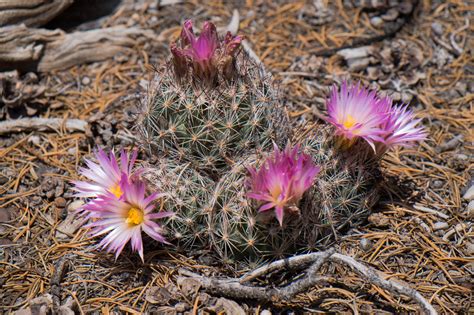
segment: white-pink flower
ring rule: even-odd
[[[162,212],[152,212],[155,208],[154,201],[161,197],[163,194],[154,193],[146,197],[145,185],[142,181],[136,180],[132,183],[124,173],[119,184],[123,195],[119,200],[112,192],[107,192],[98,199],[89,203],[84,207],[93,221],[86,226],[92,228],[91,233],[94,237],[105,235],[99,245],[103,248],[106,248],[108,252],[115,252],[115,258],[119,256],[126,244],[130,241],[132,250],[138,253],[142,260],[144,260],[143,248],[142,231],[149,235],[152,238],[162,243],[167,243],[165,239],[160,233],[161,229],[160,225],[153,221],[153,220],[171,216],[172,212],[160,211]]]
[[[95,154],[97,163],[90,160],[85,160],[87,167],[79,169],[79,173],[88,179],[88,181],[71,181],[75,186],[73,189],[77,192],[76,196],[81,197],[97,197],[106,193],[109,192],[118,198],[122,197],[122,191],[119,184],[122,176],[124,173],[129,179],[133,174],[133,167],[136,160],[137,154],[136,150],[130,155],[123,150],[121,150],[120,157],[120,165],[114,152],[112,150],[108,155],[99,147]]]
[[[370,91],[360,86],[360,84],[348,86],[344,81],[339,92],[336,86],[333,87],[332,93],[327,105],[328,113],[327,121],[336,127],[336,134],[350,140],[354,140],[359,137],[363,139],[375,150],[375,142],[382,142],[385,131],[380,127],[387,117],[386,109],[389,107],[390,98],[379,98],[375,91]]]
[[[408,109],[408,105],[401,105],[399,106],[390,106],[388,110],[388,118],[382,125],[382,130],[384,130],[383,142],[382,142],[377,145],[378,153],[381,154],[394,147],[399,146],[407,146],[411,145],[415,142],[424,140],[428,136],[423,126],[418,126],[422,119],[415,119],[413,111]]]

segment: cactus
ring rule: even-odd
[[[288,117],[278,99],[269,77],[265,75],[263,69],[248,57],[247,53],[238,51],[234,40],[232,55],[222,55],[216,50],[214,59],[204,64],[211,68],[205,71],[193,64],[191,68],[192,74],[185,70],[190,61],[180,61],[183,53],[174,46],[171,47],[175,57],[166,65],[158,69],[155,77],[142,104],[142,113],[139,125],[145,144],[157,155],[164,155],[180,163],[191,163],[193,167],[205,170],[215,178],[219,177],[218,173],[232,165],[235,158],[252,150],[262,150],[271,146],[272,141],[286,142],[289,136],[289,126]],[[221,44],[223,52],[232,42],[232,37],[229,33]],[[182,34],[181,43],[191,40]],[[205,28],[210,29],[209,24],[205,24]],[[189,26],[182,29],[189,31]],[[218,44],[213,43],[211,48]]]
[[[305,194],[298,207],[301,212],[290,214],[281,227],[271,214],[257,212],[255,203],[246,196],[248,189],[245,183],[248,179],[247,167],[254,165],[261,165],[268,153],[254,154],[241,158],[215,183],[192,169],[189,164],[177,165],[171,160],[162,160],[159,165],[151,168],[147,175],[148,180],[156,189],[170,193],[164,206],[167,211],[173,209],[175,216],[171,218],[166,226],[168,238],[172,240],[181,248],[187,250],[205,249],[216,254],[226,264],[246,268],[256,266],[260,263],[271,259],[285,257],[292,254],[315,250],[331,243],[345,230],[359,225],[366,219],[371,205],[375,200],[375,185],[378,175],[375,164],[357,168],[350,163],[356,163],[357,157],[353,162],[333,149],[334,144],[328,128],[322,128],[301,142],[301,150],[309,154],[322,169],[313,187]]]
[[[148,166],[144,176],[155,190],[166,193],[165,209],[176,213],[165,226],[167,238],[182,250],[208,250],[221,258],[224,263],[240,267],[250,267],[272,258],[280,258],[294,253],[310,251],[331,241],[343,230],[361,223],[366,217],[373,198],[374,184],[378,177],[376,163],[367,163],[368,158],[355,151],[338,152],[331,130],[327,127],[319,127],[308,130],[292,127],[269,78],[260,66],[251,61],[245,52],[238,49],[239,39],[228,34],[220,43],[212,25],[206,24],[200,37],[196,39],[189,22],[184,26],[179,45],[172,45],[173,59],[159,69],[142,102],[143,108],[138,125],[141,132],[141,142],[151,155],[160,156],[158,164]],[[300,144],[300,150],[311,156],[313,162],[321,167],[321,172],[312,186],[294,206],[296,210],[286,214],[284,221],[278,222],[270,212],[259,212],[256,201],[248,198],[248,166],[261,167],[270,152],[273,143],[282,146],[289,142]],[[292,136],[291,129],[301,130]]]

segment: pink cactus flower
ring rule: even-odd
[[[190,48],[186,52],[189,57],[194,61],[199,63],[203,63],[210,62],[216,50],[219,46],[219,41],[215,25],[209,22],[205,22],[200,36],[196,39],[191,31],[188,36],[190,43]]]
[[[276,217],[280,224],[283,225],[283,220],[284,210],[294,208],[302,197],[305,191],[310,188],[313,183],[315,177],[321,169],[313,163],[310,156],[303,153],[298,154],[298,146],[291,148],[289,145],[282,153],[275,144],[273,156],[268,158],[263,166],[258,171],[254,168],[248,168],[250,176],[248,183],[250,191],[247,195],[250,198],[260,201],[262,204],[258,211],[263,212],[275,208]]]
[[[328,114],[327,121],[336,127],[336,134],[348,140],[351,145],[359,137],[363,139],[375,150],[375,146],[374,142],[383,142],[382,135],[386,132],[380,127],[387,118],[386,109],[389,106],[390,98],[378,98],[374,91],[370,91],[360,86],[360,84],[348,86],[346,82],[343,82],[339,94],[335,85],[333,88],[332,93],[327,105],[328,109]]]
[[[181,32],[180,41],[180,47],[175,44],[171,44],[170,48],[173,57],[172,61],[176,75],[180,79],[186,76],[191,67],[193,76],[203,82],[211,85],[215,83],[219,71],[217,67],[223,67],[226,76],[230,76],[228,72],[236,69],[231,67],[238,51],[243,38],[242,36],[232,36],[229,32],[225,37],[223,41],[219,39],[215,25],[210,22],[205,22],[201,34],[196,37],[193,30],[192,22],[188,19],[184,24]]]
[[[153,202],[164,195],[154,193],[145,198],[145,184],[140,181],[130,182],[126,174],[123,174],[120,183],[120,188],[123,193],[122,199],[118,199],[113,193],[108,192],[93,202],[89,203],[85,206],[85,210],[89,212],[89,217],[94,220],[85,227],[92,227],[91,234],[95,237],[107,234],[99,244],[102,248],[106,248],[108,252],[115,252],[115,258],[119,256],[126,244],[130,241],[132,250],[138,253],[143,262],[144,259],[142,235],[142,230],[152,238],[162,243],[167,243],[165,239],[160,233],[161,226],[152,220],[171,216],[173,212],[152,212],[155,207]]]
[[[390,106],[388,110],[388,117],[382,125],[382,130],[384,130],[383,142],[377,143],[377,151],[379,155],[394,147],[399,146],[408,146],[414,143],[413,142],[425,140],[428,135],[423,126],[418,126],[421,120],[422,119],[415,119],[413,111],[409,110],[407,105],[402,105],[398,106]]]
[[[137,155],[136,149],[132,154],[128,154],[122,149],[120,155],[120,165],[114,152],[112,150],[108,155],[100,148],[94,153],[98,164],[89,160],[85,160],[87,168],[80,168],[79,173],[88,179],[90,181],[75,181],[71,182],[76,186],[73,189],[77,192],[76,196],[81,197],[97,197],[111,192],[116,198],[120,198],[123,193],[120,186],[120,181],[123,174],[125,174],[129,179],[133,174],[133,168]]]
[[[243,40],[243,36],[238,35],[234,36],[229,32],[227,32],[225,37],[224,40],[224,45],[225,49],[224,50],[224,54],[227,56],[234,56],[240,47]]]

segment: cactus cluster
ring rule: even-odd
[[[143,103],[144,113],[141,125],[145,142],[158,156],[165,155],[180,163],[191,163],[193,167],[205,169],[210,173],[219,171],[234,163],[234,158],[252,150],[262,150],[271,146],[276,137],[276,127],[280,124],[288,124],[286,115],[280,103],[275,101],[276,96],[268,77],[264,76],[254,64],[248,64],[240,68],[241,73],[238,79],[215,88],[209,89],[195,84],[177,84],[174,76],[169,69],[163,68],[151,84]]]
[[[312,250],[327,241],[334,240],[334,235],[363,221],[373,200],[377,168],[364,157],[364,164],[359,165],[361,159],[349,152],[343,154],[336,150],[333,132],[327,127],[319,126],[308,131],[291,125],[269,77],[264,75],[261,66],[252,61],[240,47],[241,38],[227,35],[222,39],[218,38],[213,25],[206,23],[199,38],[195,37],[190,22],[186,22],[179,43],[172,45],[172,60],[159,68],[143,100],[139,126],[141,142],[150,154],[158,157],[158,163],[146,167],[147,171],[143,175],[152,187],[166,195],[163,208],[175,212],[164,227],[168,241],[185,250],[207,250],[218,255],[227,264],[250,266],[264,260]],[[307,154],[322,170],[312,186],[285,217],[284,222],[278,222],[270,211],[258,212],[260,204],[248,196],[249,167],[262,167],[275,145],[282,147],[288,143],[298,144],[301,152]]]

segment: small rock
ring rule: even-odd
[[[468,161],[469,159],[469,157],[467,155],[463,154],[455,154],[454,157],[456,160],[463,161]]]
[[[399,11],[394,8],[391,8],[384,14],[380,17],[385,21],[393,21],[397,19],[399,15]]]
[[[377,16],[373,17],[370,20],[371,25],[377,28],[379,28],[383,26],[384,22],[382,18]]]
[[[347,62],[348,68],[349,66],[349,71],[355,72],[360,71],[366,69],[370,62],[369,58],[357,58],[355,59],[349,59]]]
[[[73,212],[79,209],[84,203],[82,200],[78,200],[71,202],[68,206],[68,212]]]
[[[437,223],[433,224],[433,230],[435,231],[439,230],[443,230],[449,227],[449,224],[447,222],[443,222],[439,221],[441,222],[435,222]]]
[[[471,200],[468,205],[467,208],[467,214],[469,218],[474,218],[474,200]]]
[[[32,314],[39,315],[45,315],[50,314],[51,310],[52,310],[53,304],[52,296],[50,294],[46,294],[44,295],[39,297],[31,300],[29,303],[31,311]]]
[[[86,76],[82,78],[81,83],[86,86],[90,84],[91,83],[91,79],[88,77]]]
[[[73,148],[69,148],[67,151],[68,154],[71,155],[75,156],[77,153],[77,148],[75,147],[71,147]]]
[[[371,250],[373,246],[373,242],[370,240],[365,238],[361,238],[363,239],[360,239],[359,244],[361,249],[367,252],[367,251]]]
[[[64,239],[70,237],[72,237],[77,230],[87,221],[87,218],[82,217],[78,217],[75,212],[69,212],[69,213],[65,219],[57,226],[56,237]]]
[[[430,186],[433,188],[439,188],[443,187],[444,183],[443,181],[439,180],[435,180],[431,182]]]
[[[264,310],[259,313],[262,315],[272,315],[272,313],[268,310]]]
[[[38,135],[33,135],[28,138],[28,143],[31,143],[35,145],[40,145],[41,139]]]
[[[400,12],[401,13],[407,15],[405,14],[410,14],[413,10],[413,3],[410,1],[403,1],[398,5],[398,9]]]
[[[440,23],[436,22],[433,22],[431,25],[431,27],[433,31],[436,35],[441,36],[443,33],[443,27]]]
[[[0,208],[0,223],[7,222],[11,220],[11,215],[12,213],[11,208]]]
[[[246,314],[242,307],[234,301],[223,298],[219,298],[215,306],[216,313],[231,314],[240,315],[244,315]]]
[[[171,293],[166,289],[167,288],[154,286],[155,287],[150,287],[146,292],[145,296],[145,300],[150,303],[153,304],[167,305],[170,300],[172,299]]]
[[[182,313],[186,311],[186,310],[190,308],[190,305],[186,303],[177,303],[175,306],[176,313],[177,312]]]
[[[346,60],[352,59],[363,58],[370,56],[374,51],[374,47],[372,46],[361,46],[363,47],[351,48],[343,49],[337,52],[337,54],[341,56]]]
[[[472,201],[474,198],[474,185],[472,185],[465,193],[463,196],[463,200],[464,199],[468,201]]]
[[[381,77],[382,75],[382,73],[379,67],[367,67],[366,69],[368,77],[371,80],[375,80]]]
[[[67,203],[66,199],[62,197],[57,197],[54,201],[55,206],[59,208],[65,208]]]
[[[199,281],[196,280],[191,278],[179,278],[177,283],[180,288],[183,295],[189,297],[194,296],[199,289],[201,285],[200,285]]]
[[[467,256],[470,256],[474,255],[474,243],[468,242],[467,242],[465,246],[465,251],[464,251]]]

